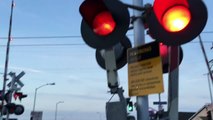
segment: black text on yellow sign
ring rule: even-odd
[[[155,42],[148,44],[135,48],[129,49],[128,52],[128,74],[129,92],[129,96],[142,96],[155,93],[160,93],[164,91],[163,82],[162,69],[162,65],[161,58],[159,55],[159,43]]]

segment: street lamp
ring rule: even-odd
[[[57,113],[58,109],[57,111],[58,107],[58,104],[63,103],[64,103],[64,101],[60,101],[56,103],[55,116],[55,120],[57,120]]]
[[[42,87],[49,85],[55,85],[55,83],[48,83],[43,85],[42,85],[36,88],[35,91],[34,100],[33,109],[33,113],[35,111],[36,99],[37,94],[37,90]]]

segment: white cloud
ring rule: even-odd
[[[8,68],[12,70],[22,71],[29,72],[38,73],[42,73],[43,71],[36,69],[31,68],[19,67],[13,66]]]

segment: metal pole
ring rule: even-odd
[[[208,71],[208,73],[211,73],[211,71],[210,67],[206,53],[204,47],[200,34],[199,37],[198,35],[201,47],[204,57],[207,67]],[[213,75],[211,74],[209,74],[212,81],[213,82]],[[213,84],[213,83],[212,83],[212,84]]]
[[[200,35],[198,37],[199,38],[199,42],[200,42],[201,47],[207,67],[208,70],[208,75],[207,76],[208,76],[208,81],[209,81],[210,96],[211,95],[211,103],[213,103],[213,100],[212,100],[212,93],[211,93],[211,88],[210,88],[211,86],[210,86],[209,76],[210,76],[211,80],[213,82],[213,76],[211,71],[211,68],[208,61],[208,59],[205,51],[204,46]],[[208,75],[210,75],[208,76]],[[212,84],[213,84],[213,83]]]
[[[148,100],[148,96],[138,96],[136,97],[137,107],[137,120],[149,120],[149,115],[148,108],[149,110]],[[135,20],[133,24],[134,28],[134,46],[137,46],[145,44],[145,40],[144,27],[141,19],[136,19],[138,20]],[[141,7],[140,6],[144,7],[143,6],[143,0],[133,0],[133,5]],[[141,16],[142,12],[141,11],[133,10],[133,15],[136,16]]]
[[[55,114],[55,120],[57,120],[57,114],[58,108],[58,104],[63,103],[65,102],[62,101],[60,101],[56,103],[56,107]]]
[[[161,101],[161,94],[159,93],[158,95],[159,99],[159,103],[158,110],[159,112],[162,108]]]
[[[168,107],[169,119],[172,120],[178,120],[179,118],[178,112],[179,96],[179,48],[180,50],[179,46],[170,46],[169,49],[170,53],[169,60],[169,75],[168,98]]]
[[[6,56],[5,62],[4,75],[3,84],[2,93],[2,97],[3,98],[5,94],[6,84],[7,79],[8,65],[9,58],[10,44],[11,38],[12,24],[13,12],[14,4],[14,0],[12,0],[11,9],[10,19],[9,26],[8,41],[7,41]],[[4,105],[4,101],[2,98],[2,105],[3,107]],[[1,116],[3,116],[3,108],[1,111]]]
[[[57,105],[59,104],[56,104],[55,116],[55,120],[57,120]]]
[[[42,85],[35,89],[34,101],[33,108],[33,113],[35,110],[36,100],[37,94],[37,90],[42,87],[49,85],[55,85],[55,83],[49,83]]]
[[[15,86],[16,88],[15,83],[15,78],[16,74],[12,72],[10,73],[8,74],[10,74],[12,78],[11,85],[9,91],[10,91],[8,99],[8,103],[11,103],[12,101],[12,97],[14,90]],[[6,119],[7,120],[9,119],[9,115],[10,115],[7,110],[7,114]]]
[[[211,104],[213,104],[212,91],[212,90],[211,86],[212,82],[209,78],[209,74],[208,76],[208,81],[210,93],[211,100]],[[208,62],[210,67],[211,73],[207,73],[210,74],[212,74],[213,71],[211,69],[213,66],[213,64],[211,64],[213,61],[213,59]],[[211,49],[212,49],[212,48],[211,47]]]
[[[134,46],[139,46],[145,44],[145,39],[144,28],[143,23],[141,19],[136,19],[138,20],[135,20],[133,24],[134,28]],[[139,6],[143,7],[143,0],[133,0],[133,7],[134,5],[139,7],[141,7]],[[142,14],[142,12],[137,10],[133,10],[133,15],[136,16],[141,16]]]
[[[34,98],[33,111],[34,113],[35,109],[36,100],[37,92],[37,87],[35,90]]]
[[[211,82],[209,78],[209,74],[212,74],[210,73],[207,74],[209,89],[210,93],[211,104],[213,104],[212,94],[211,87],[211,83],[209,82]]]

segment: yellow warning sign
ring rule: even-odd
[[[129,92],[129,96],[142,96],[155,93],[160,93],[164,91],[163,82],[162,65],[161,58],[159,55],[159,44],[155,42],[148,44],[136,48],[132,48],[128,50],[128,80]]]

